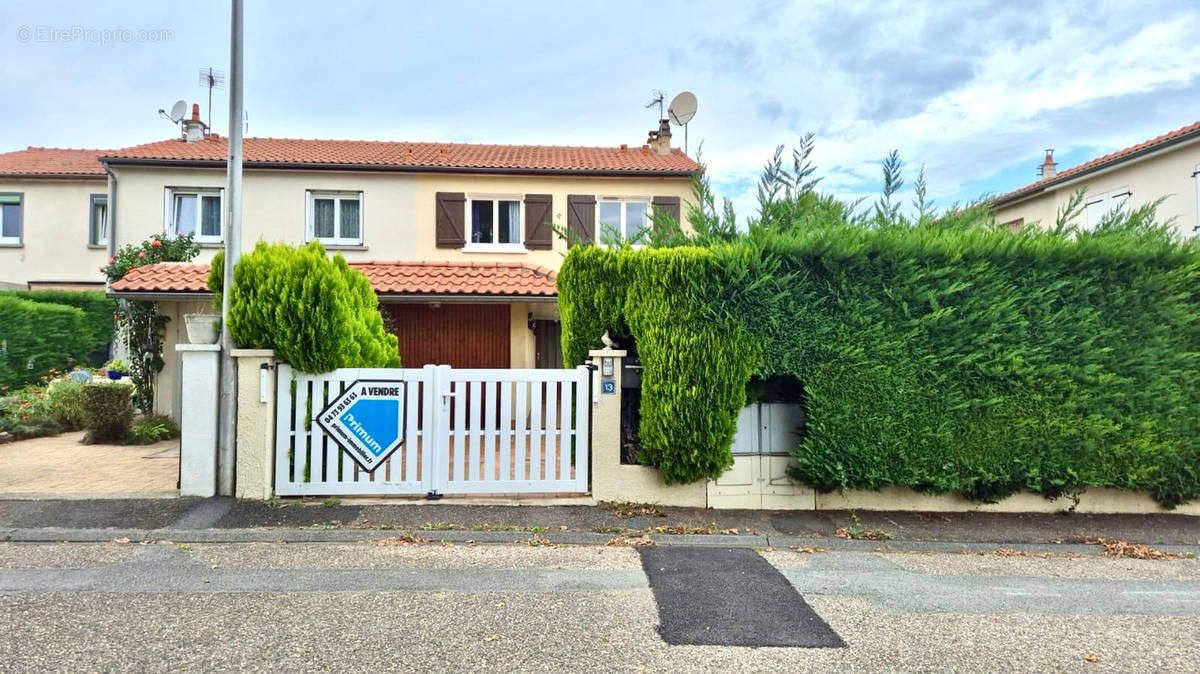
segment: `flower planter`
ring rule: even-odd
[[[118,371],[108,370],[107,375],[108,379],[115,381],[119,380],[123,377],[123,373]]]
[[[213,344],[217,342],[219,335],[220,316],[211,314],[188,314],[184,316],[189,341],[194,344]]]

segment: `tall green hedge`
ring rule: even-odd
[[[838,225],[768,236],[708,248],[631,251],[572,250],[559,278],[564,350],[575,363],[584,347],[594,348],[603,329],[618,330],[626,323],[643,361],[642,435],[649,456],[675,482],[713,476],[708,470],[679,470],[670,463],[686,456],[688,467],[717,467],[728,461],[728,439],[721,446],[691,428],[711,416],[720,429],[743,402],[716,370],[723,368],[745,380],[751,375],[793,374],[803,383],[808,407],[806,433],[796,449],[799,479],[822,490],[903,486],[927,492],[951,492],[989,502],[1025,488],[1052,497],[1094,486],[1149,490],[1167,508],[1200,496],[1200,254],[1195,246],[1121,235],[1056,236],[1050,233]],[[621,315],[596,307],[612,289],[600,289],[616,264]]]
[[[87,333],[87,351],[105,350],[113,340],[115,328],[114,315],[117,309],[116,300],[106,297],[104,291],[77,291],[39,290],[37,291],[10,291],[0,292],[0,296],[11,296],[36,302],[58,304],[76,307],[84,312],[84,328]]]
[[[53,369],[65,368],[82,360],[91,347],[90,336],[86,329],[85,313],[80,309],[64,305],[31,301],[14,296],[0,294],[0,385],[12,387],[35,381]]]
[[[350,268],[340,254],[330,259],[318,241],[299,248],[287,245],[259,242],[253,251],[242,258],[234,271],[234,285],[230,301],[229,327],[236,343],[243,348],[268,348],[302,372],[320,373],[343,367],[399,367],[398,339],[384,330],[377,298],[366,276]],[[224,254],[218,254],[213,261],[208,283],[220,303]]]

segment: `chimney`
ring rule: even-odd
[[[206,125],[200,120],[200,112],[198,104],[193,104],[191,118],[183,122],[184,136],[184,141],[189,143],[201,141],[205,139]]]
[[[1045,158],[1043,163],[1040,167],[1041,178],[1046,179],[1054,177],[1056,174],[1056,168],[1057,164],[1053,161],[1054,148],[1047,148]]]
[[[669,155],[671,152],[671,146],[670,142],[672,134],[671,134],[669,121],[662,118],[658,129],[649,132],[647,143],[660,155]]]

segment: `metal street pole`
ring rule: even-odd
[[[231,496],[234,492],[236,443],[236,393],[237,365],[232,353],[233,342],[229,329],[230,292],[233,286],[233,270],[240,259],[241,242],[243,135],[243,0],[232,0],[228,135],[225,251],[222,302],[221,353],[219,398],[218,475],[217,494]]]

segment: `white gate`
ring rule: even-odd
[[[279,366],[276,422],[275,493],[281,496],[312,495],[407,495],[537,493],[588,493],[590,372],[585,366],[570,370],[530,369],[461,369],[430,365],[420,369],[341,369],[318,375],[298,373],[286,364]],[[375,471],[365,471],[313,419],[356,379],[405,382],[400,418],[404,441]]]

